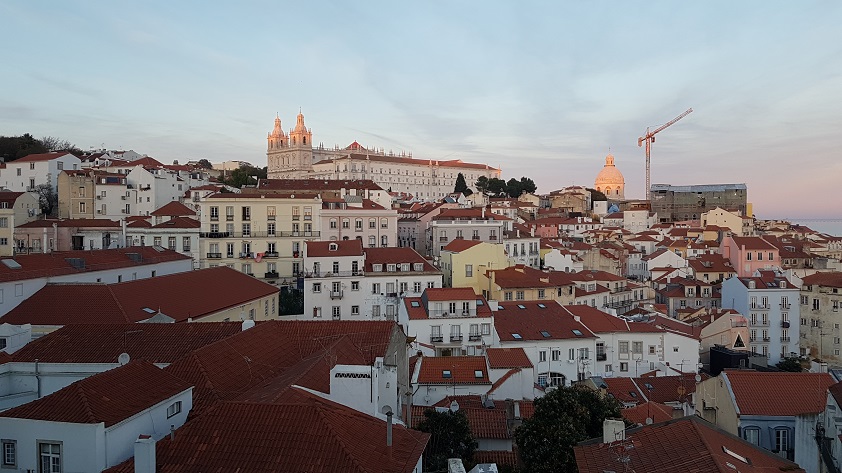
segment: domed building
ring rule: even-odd
[[[608,154],[605,159],[605,164],[603,168],[596,177],[594,188],[599,191],[605,194],[609,200],[624,200],[624,191],[625,183],[623,175],[615,166],[614,161],[614,155]]]

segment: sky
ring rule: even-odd
[[[625,176],[627,198],[645,197],[645,153],[636,143],[647,127],[657,127],[692,107],[694,112],[657,135],[652,151],[652,183],[687,184],[746,183],[757,217],[842,218],[837,191],[842,173],[842,2],[834,1],[516,1],[363,1],[239,2],[157,1],[131,2],[3,0],[0,4],[0,135],[56,136],[83,148],[132,149],[166,162],[206,158],[213,162],[237,159],[265,166],[266,138],[277,112],[288,130],[301,109],[317,143],[345,146],[357,139],[364,146],[411,152],[415,158],[459,159],[502,167],[504,178],[530,176],[544,193],[571,184],[591,186],[609,151]]]

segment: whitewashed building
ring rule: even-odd
[[[0,170],[0,186],[13,191],[34,191],[36,186],[43,184],[50,184],[55,191],[58,185],[58,175],[64,170],[75,170],[80,168],[81,160],[72,154],[65,152],[52,152],[40,154],[32,154],[7,163],[5,168]]]

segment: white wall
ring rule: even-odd
[[[106,469],[104,445],[104,424],[81,424],[40,421],[0,417],[0,430],[3,438],[17,441],[17,471],[39,471],[38,441],[61,444],[61,471],[70,473],[81,472],[97,472]]]

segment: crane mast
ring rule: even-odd
[[[650,201],[651,196],[650,195],[651,188],[650,181],[650,162],[651,146],[655,141],[655,135],[672,125],[692,112],[692,107],[675,118],[651,131],[648,126],[644,136],[638,138],[638,146],[641,147],[645,141],[646,171],[646,187],[645,192],[646,200]]]

